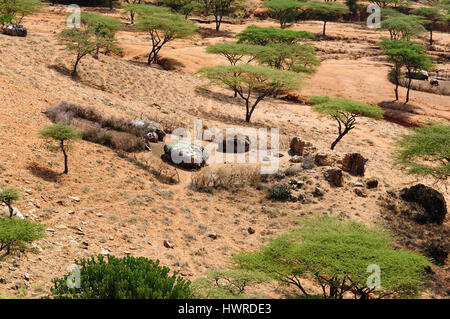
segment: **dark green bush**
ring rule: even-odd
[[[269,189],[269,191],[268,198],[271,199],[275,200],[284,201],[288,200],[291,194],[291,189],[290,185],[286,184],[278,184]]]
[[[99,255],[96,260],[94,256],[89,259],[83,259],[74,262],[80,266],[80,288],[69,288],[67,284],[67,280],[71,274],[69,273],[62,278],[56,278],[52,280],[55,286],[51,288],[51,292],[54,298],[61,299],[186,299],[191,297],[190,282],[185,280],[175,272],[169,276],[170,269],[159,265],[159,260],[153,261],[143,257],[131,257],[117,258],[113,256],[106,257]]]

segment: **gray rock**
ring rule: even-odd
[[[208,159],[210,154],[208,150],[201,146],[178,141],[167,143],[164,147],[164,155],[165,159],[170,161],[175,164],[181,167],[189,169],[199,169],[203,167]]]
[[[302,163],[302,167],[305,169],[311,169],[315,167],[314,159],[312,154],[309,154],[305,156]]]
[[[13,206],[13,215],[11,215],[21,219],[25,219],[25,218],[19,209]],[[3,209],[3,215],[10,217],[10,212],[8,207],[6,205]]]
[[[166,134],[161,124],[157,123],[153,121],[145,120],[136,120],[131,122],[131,125],[140,132],[141,136],[143,136],[148,142],[152,142],[163,141]]]

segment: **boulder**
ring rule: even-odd
[[[369,189],[377,188],[379,183],[377,179],[373,178],[366,180],[366,187]]]
[[[5,24],[4,26],[3,24],[2,30],[3,34],[9,35],[12,36],[26,37],[27,33],[27,29],[21,25],[13,24]]]
[[[424,208],[426,212],[427,216],[425,216],[427,221],[432,222],[439,224],[442,224],[444,220],[447,213],[446,201],[444,197],[441,193],[430,187],[426,186],[422,184],[418,184],[409,188],[405,188],[400,191],[400,198],[408,202],[414,202],[418,204]]]
[[[343,173],[341,169],[337,168],[329,168],[324,171],[324,176],[327,181],[333,186],[338,187],[342,187],[343,185]]]
[[[334,163],[335,162],[331,155],[327,153],[317,153],[315,156],[314,161],[315,159],[315,164],[318,166],[332,166]]]
[[[439,242],[433,242],[428,245],[427,250],[428,255],[433,258],[436,263],[440,265],[445,265],[446,261],[448,257],[448,243],[447,245],[443,243]]]
[[[311,169],[315,167],[313,155],[309,154],[305,156],[302,163],[302,168],[305,169]]]
[[[364,158],[361,154],[357,153],[353,153],[349,154],[346,154],[343,160],[342,161],[342,169],[347,172],[348,172],[352,175],[357,176],[364,176],[365,170],[365,165],[368,160]]]
[[[136,120],[131,122],[132,126],[138,130],[141,134],[148,142],[152,142],[163,141],[166,134],[161,124],[157,123],[153,121],[145,120]]]
[[[305,140],[304,142],[300,137],[293,137],[290,143],[290,149],[291,155],[303,156],[303,151],[306,144]]]
[[[180,141],[177,141],[168,143],[164,146],[164,158],[181,167],[189,169],[199,169],[203,167],[206,163],[209,157],[209,151],[203,147],[198,145],[195,145]]]
[[[231,138],[226,138],[219,141],[218,144],[218,151],[226,153],[244,153],[249,151],[251,142],[248,136],[235,136]]]
[[[12,216],[22,219],[24,219],[24,217],[22,213],[21,213],[19,209],[13,206],[13,214]],[[3,215],[8,217],[10,216],[10,212],[8,207],[6,205],[3,209]]]
[[[289,161],[293,163],[301,163],[303,161],[303,157],[301,156],[294,156],[290,158]]]
[[[358,187],[356,187],[355,189],[354,187],[354,191],[357,196],[362,197],[367,197],[367,195],[362,188]]]

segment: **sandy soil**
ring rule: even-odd
[[[381,183],[378,190],[370,191],[367,198],[356,197],[351,184],[363,180],[346,174],[344,188],[333,188],[322,178],[322,167],[301,174],[309,183],[306,190],[310,194],[317,185],[327,191],[323,199],[312,198],[307,204],[270,202],[266,199],[263,192],[248,187],[234,193],[224,191],[209,195],[193,191],[188,188],[192,172],[180,170],[181,184],[173,186],[163,184],[137,164],[158,165],[161,145],[155,146],[153,152],[121,155],[111,149],[83,141],[73,142],[70,155],[70,174],[62,177],[62,154],[47,149],[46,142],[38,138],[38,131],[50,122],[43,113],[51,105],[65,101],[93,107],[106,114],[135,119],[148,117],[172,120],[177,126],[192,129],[194,119],[200,119],[209,127],[242,127],[243,109],[241,102],[228,91],[213,87],[208,90],[198,90],[207,83],[192,74],[198,67],[220,63],[220,58],[204,53],[205,45],[226,40],[247,26],[243,25],[225,25],[220,37],[197,37],[187,40],[175,41],[163,49],[162,56],[176,59],[184,65],[178,73],[142,64],[149,49],[147,36],[136,32],[120,32],[119,38],[124,48],[124,58],[101,56],[98,60],[88,57],[81,61],[78,81],[65,74],[61,67],[69,68],[74,58],[57,45],[53,35],[64,26],[64,7],[45,8],[38,16],[26,18],[24,24],[30,29],[28,38],[12,38],[0,34],[0,183],[17,187],[24,196],[16,205],[27,218],[41,222],[48,227],[47,237],[37,243],[38,253],[8,257],[0,262],[0,278],[4,278],[7,284],[0,284],[0,296],[12,297],[16,296],[37,297],[47,294],[53,277],[61,276],[74,259],[100,253],[104,249],[117,256],[128,254],[157,259],[191,279],[204,275],[210,270],[224,268],[232,254],[242,249],[249,250],[256,249],[269,237],[282,233],[296,225],[292,220],[314,212],[324,212],[369,224],[380,222],[379,196],[387,190],[400,188],[417,181],[393,164],[393,143],[409,129],[394,123],[362,119],[358,127],[338,145],[336,155],[359,151],[368,159],[366,177],[377,177]],[[322,63],[316,74],[305,80],[309,83],[300,94],[342,95],[357,100],[374,103],[393,100],[393,86],[385,79],[388,67],[373,44],[380,34],[354,25],[329,24],[328,34],[346,39],[317,42]],[[253,116],[253,127],[280,127],[282,146],[281,169],[290,167],[286,144],[294,135],[313,143],[318,151],[327,151],[336,134],[335,122],[313,112],[307,106],[283,100],[268,99],[261,103]],[[450,119],[449,97],[413,91],[410,110],[397,116],[409,118],[414,123]],[[293,27],[319,32],[321,27],[319,22],[310,22]],[[450,197],[444,186],[426,180],[422,182],[441,190],[449,203]],[[435,37],[441,46],[449,45],[450,36],[438,33]],[[163,240],[170,240],[175,246],[173,250],[163,247]],[[215,240],[206,236],[213,231],[220,236]],[[276,297],[277,293],[267,287],[266,294]],[[250,225],[257,232],[251,235],[246,231]],[[68,196],[80,197],[80,201],[75,201]],[[429,291],[424,296],[437,296]],[[272,25],[269,21],[258,25]],[[31,279],[24,280],[26,272]],[[207,29],[213,26],[201,24]]]

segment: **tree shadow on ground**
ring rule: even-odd
[[[416,105],[411,104],[407,104],[403,102],[393,101],[384,101],[377,104],[385,111],[384,115],[384,119],[387,121],[402,125],[408,127],[416,127],[420,126],[420,121],[415,117],[418,115],[426,115],[425,111],[420,107]]]
[[[37,163],[33,162],[33,163],[28,164],[27,169],[35,176],[49,182],[58,182],[59,178],[62,174],[56,172]]]
[[[197,30],[197,32],[201,37],[203,39],[210,38],[214,38],[221,37],[230,38],[234,37],[235,33],[230,31],[222,30],[216,31],[215,29],[203,27],[199,27]]]

